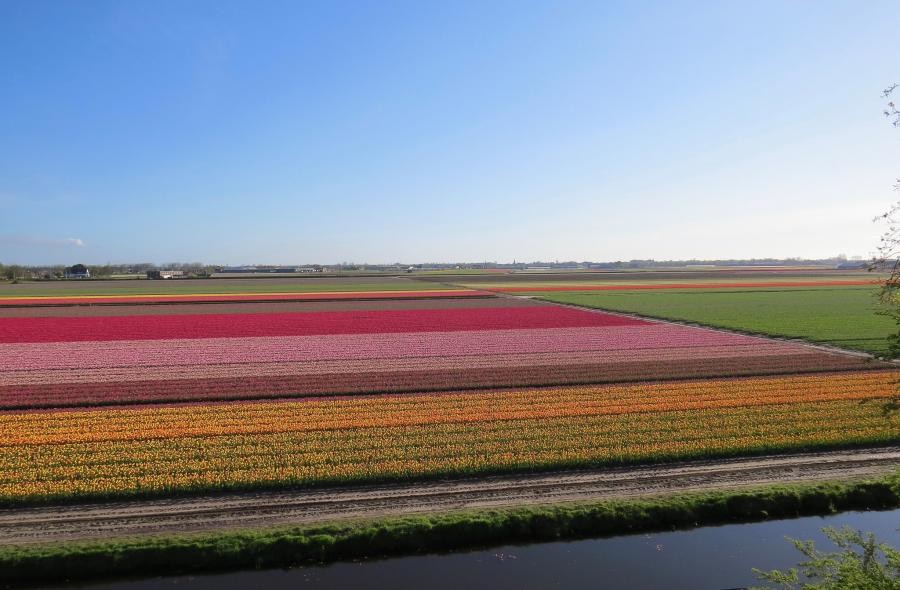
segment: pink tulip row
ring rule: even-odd
[[[442,368],[423,367],[391,371],[361,371],[338,373],[263,376],[253,375],[211,378],[87,383],[36,384],[12,387],[0,387],[0,409],[18,409],[109,404],[153,403],[351,394],[366,394],[390,392],[615,382],[647,380],[707,378],[713,376],[732,376],[844,370],[862,367],[863,361],[850,356],[811,352],[802,354],[750,357],[742,356],[712,358],[610,362],[553,363],[541,365],[510,365],[487,367],[457,366]]]
[[[7,371],[102,367],[200,365],[213,364],[246,363],[460,356],[479,354],[526,354],[554,352],[595,351],[600,352],[695,347],[719,347],[757,345],[766,341],[758,338],[681,326],[651,323],[637,326],[476,331],[367,334],[242,338],[0,344],[0,365]]]
[[[361,359],[255,363],[249,372],[247,363],[159,366],[91,367],[75,371],[68,369],[20,370],[0,373],[0,386],[22,386],[32,384],[69,383],[121,383],[131,381],[220,378],[226,377],[266,376],[368,372],[410,371],[467,367],[487,369],[506,366],[565,365],[583,363],[601,363],[684,360],[722,358],[738,356],[748,358],[796,355],[799,348],[792,343],[764,342],[726,346],[671,347],[624,350],[585,351],[431,357],[411,357],[388,359],[365,358]]]

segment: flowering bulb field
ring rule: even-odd
[[[523,307],[257,314],[47,318],[0,318],[0,356],[5,370],[0,374],[0,408],[17,409],[113,404],[238,399],[492,387],[567,384],[845,370],[865,366],[865,359],[770,340],[548,305]],[[172,330],[172,339],[162,339],[165,330]]]
[[[507,308],[406,310],[363,312],[273,313],[157,316],[150,320],[143,316],[131,317],[110,317],[100,321],[94,318],[77,317],[65,318],[5,318],[0,321],[0,342],[64,342],[87,341],[199,339],[218,338],[426,332],[485,331],[511,329],[572,328],[647,325],[645,321],[622,316],[588,313],[576,309],[546,306]]]
[[[44,300],[0,309],[0,503],[385,480],[599,465],[854,444],[879,444],[900,440],[900,424],[880,410],[895,388],[896,371],[863,357],[799,344],[513,298],[435,298],[426,290],[417,298],[381,301],[364,291],[345,301],[272,303],[165,303],[162,295],[150,305],[100,298],[89,307],[57,297],[52,307]]]
[[[900,422],[884,419],[876,401],[892,393],[892,375],[882,371],[855,374],[716,380],[648,385],[622,385],[404,396],[388,396],[293,402],[255,402],[211,405],[8,414],[0,418],[0,500],[8,502],[38,498],[109,495],[180,490],[342,482],[585,465],[805,447],[839,443],[879,443],[895,439]]]

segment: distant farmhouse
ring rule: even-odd
[[[90,279],[91,277],[90,271],[84,264],[77,264],[65,269],[64,274],[64,279]]]
[[[184,278],[184,271],[180,270],[150,270],[146,273],[148,279],[177,279]]]

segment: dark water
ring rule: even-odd
[[[239,572],[210,575],[166,577],[139,580],[63,586],[68,589],[83,588],[94,590],[156,590],[186,588],[190,590],[235,590],[247,588],[285,589],[315,588],[468,590],[478,588],[497,590],[560,588],[626,588],[632,590],[667,589],[725,589],[760,584],[751,571],[751,567],[783,569],[796,564],[800,555],[783,537],[814,539],[822,549],[834,549],[821,532],[821,527],[848,525],[857,529],[874,532],[879,540],[900,547],[900,510],[881,512],[850,512],[832,516],[702,528],[686,531],[634,535],[609,538],[500,547],[486,550],[288,569]]]

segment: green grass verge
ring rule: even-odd
[[[814,342],[879,354],[886,353],[888,336],[898,330],[891,318],[878,314],[874,288],[804,288],[778,290],[628,291],[604,292],[543,292],[534,295],[549,301],[638,314],[651,317],[697,323],[717,327],[782,337],[799,338]]]
[[[492,545],[623,534],[647,531],[832,513],[845,510],[891,509],[900,506],[900,472],[880,478],[848,483],[795,484],[740,491],[696,493],[651,499],[563,505],[398,518],[330,525],[126,540],[95,543],[74,543],[0,548],[0,580],[7,582],[40,582],[83,579],[102,576],[159,575],[216,570],[262,568],[483,547]]]

